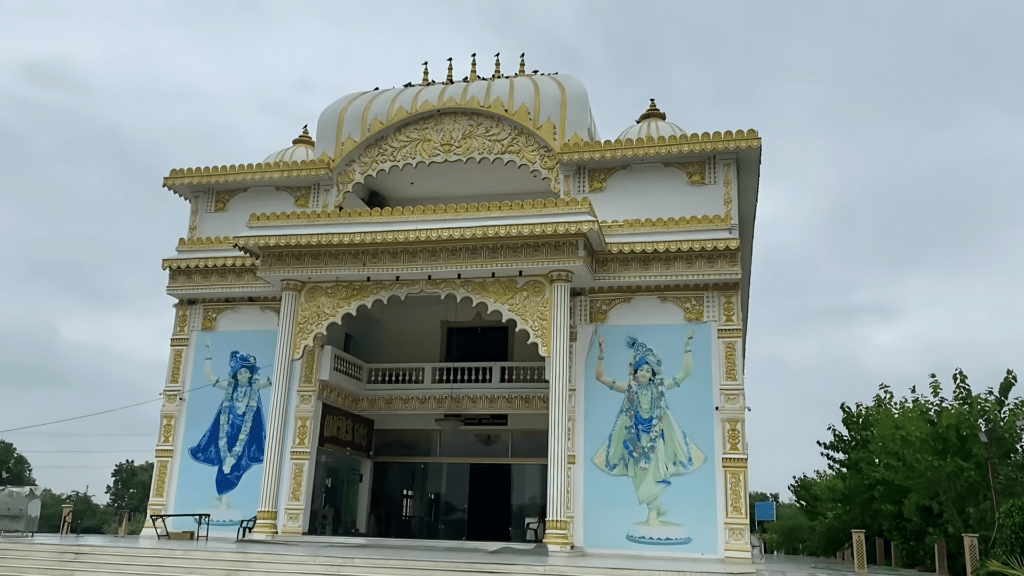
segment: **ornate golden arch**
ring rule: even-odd
[[[420,280],[373,282],[343,282],[306,285],[299,297],[294,341],[293,358],[298,360],[317,335],[325,335],[328,325],[338,323],[345,314],[355,315],[360,306],[370,307],[376,301],[386,301],[394,295],[404,299],[409,294],[436,294],[443,297],[454,294],[458,299],[469,298],[473,304],[485,303],[490,311],[500,311],[503,320],[515,319],[518,329],[529,333],[529,343],[537,343],[541,356],[548,357],[549,351],[551,317],[549,284],[544,278],[521,278],[465,280]]]
[[[340,207],[341,201],[356,183],[362,183],[366,178],[394,168],[424,163],[428,164],[461,160],[501,160],[529,168],[540,173],[549,180],[552,192],[560,194],[557,153],[534,133],[514,122],[483,113],[458,111],[437,113],[421,116],[369,144],[360,154],[348,161],[337,177],[338,191],[336,208]]]

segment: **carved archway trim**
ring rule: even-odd
[[[339,208],[344,197],[356,183],[396,167],[400,168],[421,163],[429,164],[443,162],[475,160],[499,160],[525,166],[542,174],[549,180],[552,192],[561,195],[556,151],[546,144],[535,134],[515,122],[505,121],[499,117],[481,113],[480,112],[443,112],[419,117],[372,142],[340,171],[337,177],[338,193],[334,208]]]
[[[535,277],[521,278],[489,279],[410,280],[406,281],[317,283],[306,285],[299,297],[293,352],[293,359],[300,359],[306,347],[312,346],[314,336],[325,335],[329,324],[339,323],[345,314],[355,315],[361,306],[369,307],[377,301],[386,301],[395,295],[403,299],[410,294],[436,294],[441,297],[455,295],[458,299],[469,298],[473,304],[485,303],[489,311],[498,311],[504,320],[515,320],[518,330],[526,331],[529,335],[528,343],[536,343],[542,356],[549,357],[551,315],[549,285],[546,279]]]

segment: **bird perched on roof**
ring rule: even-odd
[[[405,84],[404,83],[403,88],[408,88],[413,86],[413,83],[409,82]]]

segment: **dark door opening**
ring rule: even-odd
[[[509,362],[509,326],[479,326],[477,327],[448,327],[446,337],[445,362],[461,363],[466,362]]]
[[[471,464],[470,469],[470,477],[468,497],[467,539],[474,541],[490,541],[507,542],[511,541],[510,529],[512,514],[512,469],[510,464]]]

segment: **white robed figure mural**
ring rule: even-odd
[[[631,477],[638,502],[647,506],[647,516],[645,521],[635,523],[626,535],[627,540],[643,544],[686,544],[691,541],[682,526],[666,520],[669,511],[662,500],[662,494],[671,484],[669,478],[688,474],[700,468],[707,457],[687,436],[673,416],[666,399],[666,392],[680,386],[692,374],[692,344],[694,332],[690,331],[684,345],[684,368],[679,374],[667,380],[662,377],[662,362],[658,353],[635,337],[627,336],[625,344],[632,352],[625,381],[615,381],[606,375],[604,365],[605,337],[598,338],[599,350],[595,374],[597,381],[612,391],[625,395],[606,441],[591,460],[599,469],[611,475]]]

